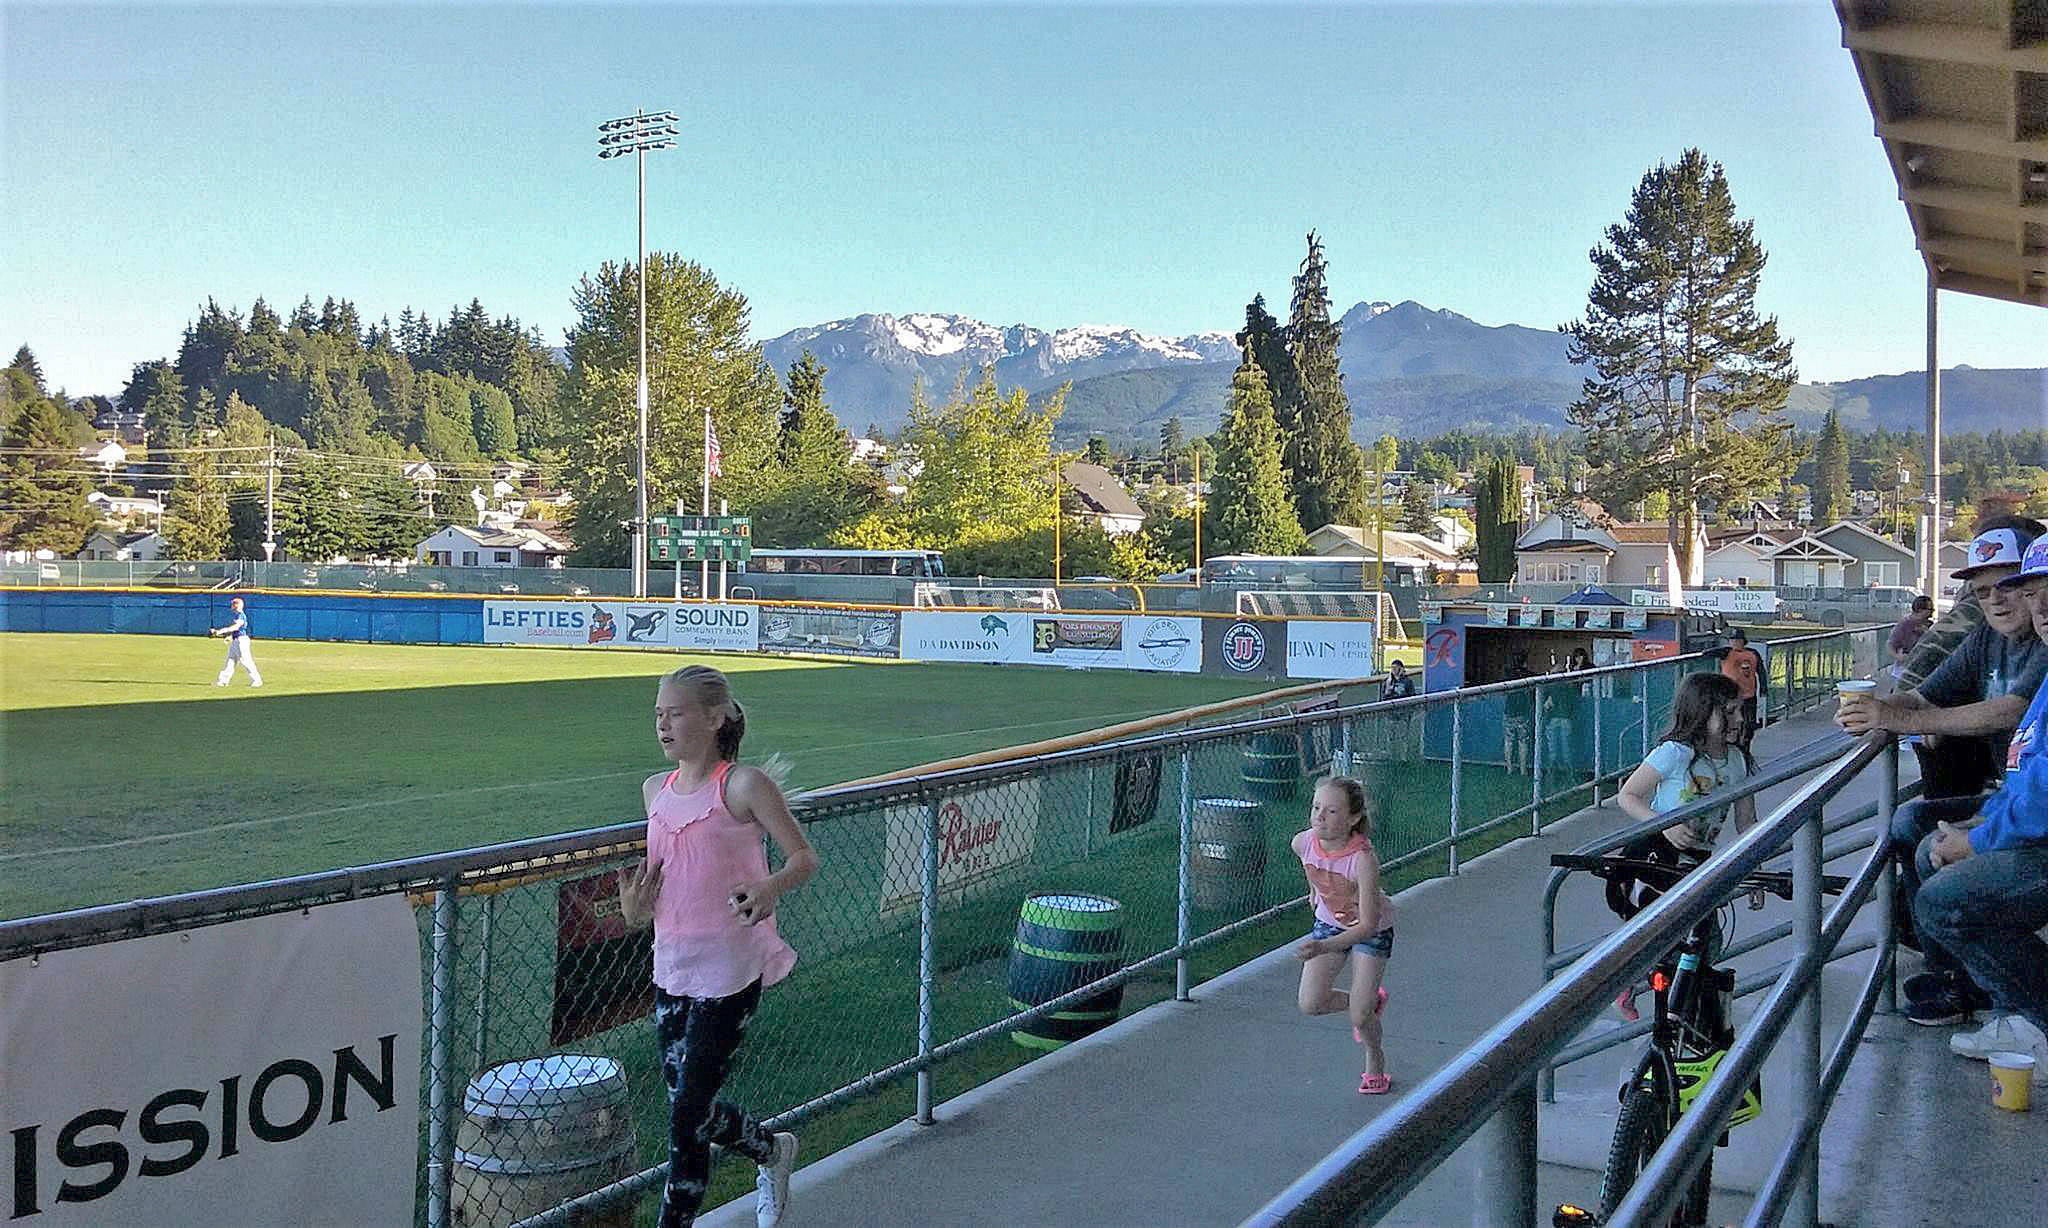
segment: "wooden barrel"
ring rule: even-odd
[[[1083,894],[1040,894],[1027,897],[1022,905],[1008,969],[1008,995],[1019,1009],[1039,1005],[1123,968],[1124,928],[1121,903],[1107,897]],[[1011,1033],[1017,1043],[1028,1048],[1053,1049],[1107,1026],[1118,1017],[1124,988],[1119,985]]]
[[[1299,790],[1301,771],[1299,738],[1293,732],[1265,732],[1252,735],[1243,755],[1242,777],[1247,796],[1261,800],[1288,800],[1294,798]]]
[[[636,1169],[635,1135],[623,1070],[617,1062],[605,1057],[562,1054],[502,1064],[477,1074],[464,1091],[464,1113],[457,1130],[453,1175],[453,1220],[463,1228],[503,1228],[624,1177]],[[629,1200],[611,1212],[574,1221],[589,1228],[632,1228],[636,1206]]]
[[[1212,797],[1197,800],[1191,826],[1190,872],[1193,904],[1198,908],[1215,911],[1244,912],[1261,901],[1266,860],[1264,808],[1258,803],[1241,799]]]

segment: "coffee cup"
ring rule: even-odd
[[[2016,1112],[2028,1111],[2030,1104],[2030,1089],[2036,1064],[2035,1058],[2030,1055],[2012,1052],[1995,1052],[1987,1055],[1993,1081],[1992,1102],[1995,1107]]]
[[[1850,679],[1837,682],[1838,698],[1847,699],[1858,696],[1872,696],[1876,689],[1876,682],[1870,680]]]

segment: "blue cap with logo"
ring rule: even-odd
[[[2048,535],[2034,541],[2024,552],[2019,573],[1998,582],[2000,588],[2015,586],[2029,579],[2048,575]]]

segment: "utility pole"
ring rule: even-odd
[[[599,158],[606,159],[632,152],[638,169],[638,252],[635,276],[638,290],[638,375],[636,389],[638,432],[635,517],[632,523],[632,580],[634,597],[646,597],[648,509],[647,457],[649,432],[649,392],[646,358],[645,152],[674,147],[676,115],[668,110],[651,114],[638,110],[634,116],[610,120],[600,125]]]
[[[275,435],[273,430],[267,436],[265,471],[265,535],[263,545],[266,564],[274,561],[275,539],[275,509],[274,504],[276,461]]]
[[[1192,468],[1192,486],[1194,517],[1193,556],[1193,581],[1199,587],[1202,582],[1201,524],[1204,500],[1202,496],[1200,478],[1200,453],[1198,449],[1191,452]]]

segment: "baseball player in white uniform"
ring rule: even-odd
[[[210,629],[209,636],[227,639],[226,660],[215,682],[216,686],[226,687],[232,676],[238,661],[247,672],[252,687],[260,687],[263,682],[251,655],[250,626],[243,599],[238,596],[231,601],[232,620],[226,626]]]

